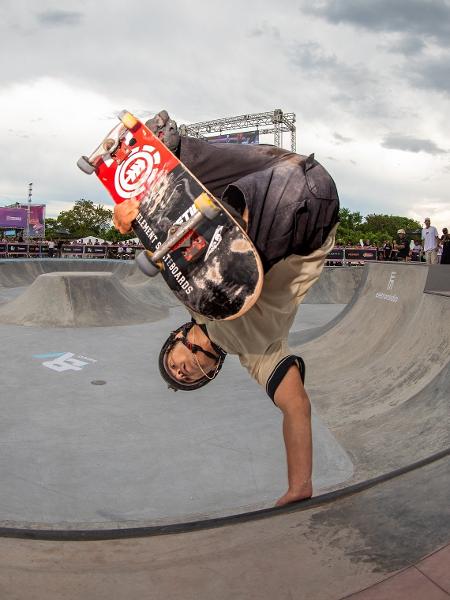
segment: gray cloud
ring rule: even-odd
[[[307,42],[293,45],[288,53],[291,64],[298,67],[303,71],[321,78],[326,78],[339,84],[340,89],[345,84],[355,85],[372,82],[373,83],[377,80],[372,77],[364,65],[350,65],[338,60],[334,53],[327,53],[322,46],[315,42]]]
[[[250,31],[248,35],[250,37],[261,37],[268,36],[272,37],[276,39],[280,39],[281,37],[280,31],[278,27],[271,25],[264,21],[263,23],[257,26]]]
[[[410,64],[410,68],[404,72],[404,76],[413,84],[418,87],[426,89],[433,89],[450,95],[450,54],[447,53],[439,57],[425,58],[421,60],[417,60]]]
[[[348,143],[352,141],[352,139],[344,136],[336,132],[334,132],[333,136],[337,143]]]
[[[365,2],[358,0],[323,0],[315,5],[308,0],[302,0],[302,8],[334,24],[345,23],[373,31],[396,32],[424,36],[436,41],[443,46],[448,46],[450,42],[450,0],[372,0]]]
[[[36,14],[37,19],[42,25],[47,26],[76,26],[80,24],[83,18],[83,14],[79,12],[56,9],[51,10],[47,10]]]
[[[426,47],[425,42],[421,39],[415,36],[410,35],[406,35],[393,42],[387,43],[383,45],[383,49],[391,53],[402,54],[406,56],[412,56],[419,55]]]
[[[387,134],[381,144],[384,148],[399,150],[416,153],[422,152],[433,155],[446,154],[447,151],[439,147],[431,140],[416,138],[406,135],[393,133],[391,134]]]
[[[350,64],[340,59],[334,54],[315,42],[294,43],[285,50],[291,69],[298,72],[308,83],[311,88],[320,89],[320,94],[325,94],[322,101],[329,105],[347,112],[357,112],[368,117],[395,117],[397,110],[385,93],[385,85],[377,72],[373,71],[363,62]]]

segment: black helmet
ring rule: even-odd
[[[212,342],[211,343],[217,356],[206,351],[200,346],[191,343],[187,341],[187,335],[190,329],[197,323],[193,320],[184,324],[172,332],[163,345],[159,354],[159,368],[161,376],[167,383],[169,388],[175,391],[193,391],[202,387],[209,383],[211,380],[215,378],[222,367],[226,354],[221,348]],[[177,342],[181,342],[186,346],[194,353],[201,351],[208,356],[217,360],[217,365],[212,375],[205,376],[192,383],[182,382],[172,377],[167,366],[167,355]],[[199,325],[206,334],[206,327]],[[181,331],[182,337],[176,337]]]

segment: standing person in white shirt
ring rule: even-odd
[[[53,258],[55,253],[55,242],[52,240],[51,239],[48,243],[48,254],[49,258]]]
[[[425,218],[425,226],[422,230],[422,234],[423,248],[425,254],[426,264],[437,264],[438,260],[437,257],[437,253],[439,242],[439,237],[437,229],[433,226],[430,225],[430,218]]]

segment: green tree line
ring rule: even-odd
[[[53,239],[65,238],[70,239],[78,239],[90,236],[107,240],[111,242],[122,241],[136,237],[134,233],[122,235],[114,228],[112,223],[113,211],[101,205],[95,205],[91,200],[81,199],[76,201],[73,208],[62,212],[55,218],[46,218],[46,239]]]
[[[46,218],[46,239],[56,239],[62,237],[77,239],[89,236],[105,239],[112,242],[121,241],[135,237],[134,233],[122,236],[113,226],[112,221],[113,211],[101,205],[95,205],[91,200],[81,199],[76,201],[73,208],[62,212],[55,218]],[[400,216],[371,214],[364,217],[358,212],[352,212],[346,208],[342,208],[339,213],[340,221],[337,236],[337,241],[346,244],[357,244],[361,240],[367,240],[375,244],[381,244],[386,240],[392,240],[396,238],[398,229],[404,229],[410,237],[414,237],[421,229],[420,223],[414,220]]]
[[[418,221],[405,217],[392,215],[374,214],[370,214],[364,217],[358,212],[352,212],[346,208],[341,208],[339,213],[340,221],[337,233],[337,242],[344,244],[357,244],[361,240],[368,240],[373,244],[380,245],[386,240],[393,240],[397,238],[397,230],[404,229],[409,239],[420,239],[422,226]]]

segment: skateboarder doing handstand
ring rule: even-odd
[[[193,313],[192,320],[171,333],[161,349],[159,363],[161,375],[172,389],[192,391],[204,386],[217,376],[228,353],[237,355],[241,363],[255,380],[264,387],[268,395],[283,414],[283,433],[286,451],[288,475],[288,491],[277,501],[277,507],[312,496],[312,446],[310,401],[303,385],[305,373],[304,361],[288,348],[287,338],[299,305],[309,289],[320,276],[327,255],[333,248],[338,219],[339,203],[336,187],[330,175],[312,156],[306,157],[269,145],[214,144],[190,137],[180,137],[175,122],[170,119],[166,111],[162,111],[146,124],[179,158],[191,172],[243,222],[261,258],[265,273],[263,288],[255,305],[241,317],[228,321],[212,321]],[[129,232],[139,209],[139,201],[130,198],[114,208],[114,225],[122,233]]]

